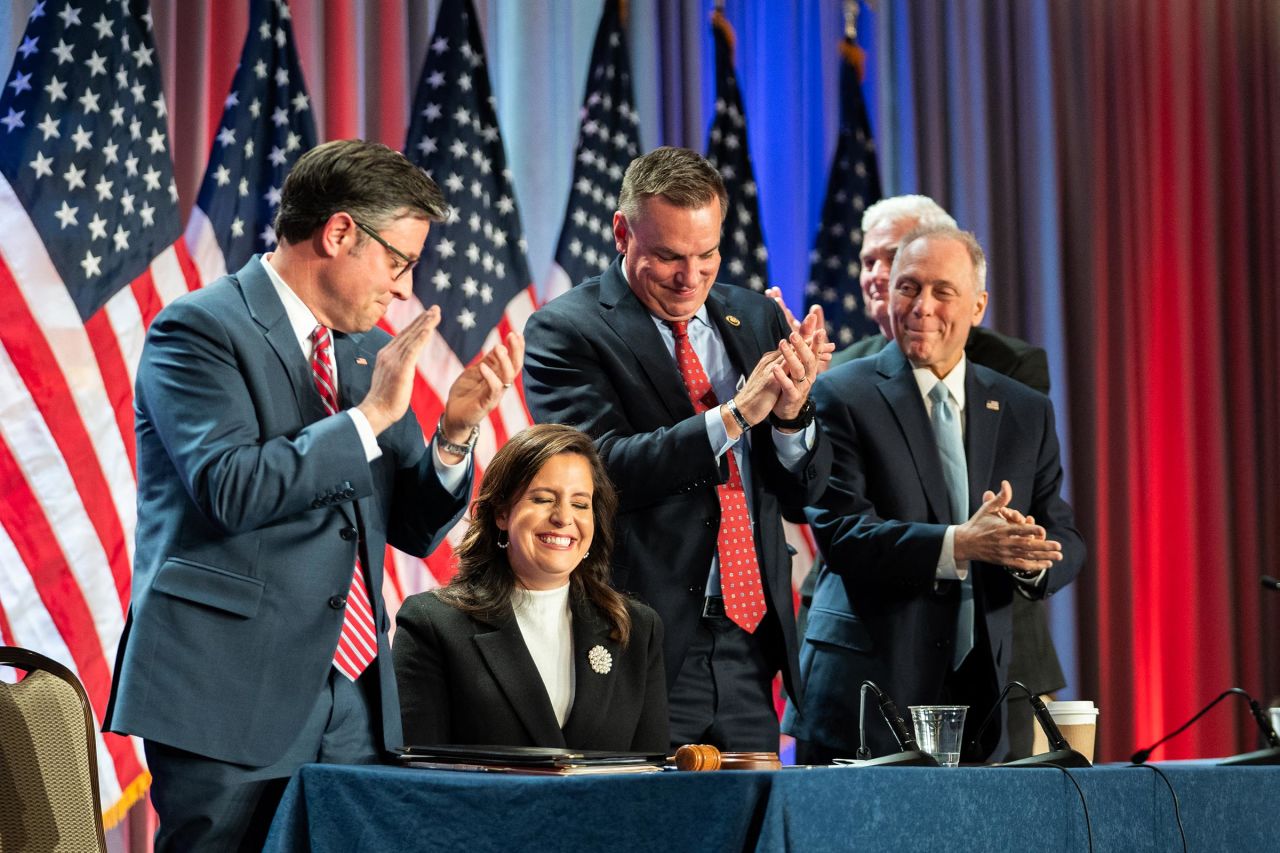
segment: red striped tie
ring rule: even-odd
[[[717,541],[722,590],[726,615],[736,624],[752,634],[764,617],[766,606],[753,535],[742,479],[734,453],[730,450],[727,455],[729,476],[726,482],[717,486],[721,515]],[[695,411],[701,413],[719,405],[709,380],[688,336],[688,321],[675,321],[670,323],[674,333],[678,366]]]
[[[377,656],[377,634],[361,563],[357,552],[341,633],[332,664],[348,679],[355,681]],[[321,325],[316,327],[311,336],[314,348],[311,364],[315,385],[329,416],[339,412],[335,373],[332,360],[332,343],[329,329]]]

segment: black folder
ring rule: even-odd
[[[622,752],[533,747],[515,747],[480,745],[416,745],[405,748],[399,757],[402,763],[417,767],[498,772],[564,775],[621,772],[650,772],[661,769],[667,758],[661,753]]]

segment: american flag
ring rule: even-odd
[[[573,183],[547,288],[547,299],[554,298],[587,278],[600,274],[614,258],[616,252],[612,231],[612,218],[616,208],[617,192],[627,165],[640,153],[638,118],[635,110],[629,59],[618,0],[606,0],[594,43],[575,156]]]
[[[217,131],[200,191],[186,229],[186,240],[206,285],[227,272],[239,270],[254,254],[273,250],[276,240],[272,225],[279,203],[282,182],[295,161],[317,142],[315,123],[298,58],[288,6],[283,0],[253,0],[245,43]]]
[[[465,366],[498,343],[511,331],[522,332],[526,321],[536,306],[525,253],[526,246],[496,115],[482,41],[471,0],[443,0],[416,93],[405,149],[407,155],[439,183],[452,208],[447,221],[432,226],[414,277],[414,292],[422,306],[441,305],[442,321],[421,359],[412,405],[427,435],[434,433],[449,387]],[[461,530],[457,530],[427,561],[429,576],[407,555],[394,554],[396,589],[386,590],[389,608],[395,609],[400,597],[446,580],[453,574],[452,546]],[[531,423],[518,383],[515,392],[508,392],[482,429],[476,451],[477,475],[508,437]],[[392,332],[410,319],[421,307],[397,303],[386,319]]]
[[[707,147],[707,159],[719,170],[728,190],[729,205],[723,228],[721,247],[721,277],[728,282],[747,286],[761,293],[769,283],[768,256],[760,220],[757,187],[749,151],[745,112],[734,66],[735,35],[727,19],[718,9],[713,15],[712,28],[715,46],[716,87],[715,116],[710,129]]]
[[[0,101],[0,352],[0,642],[34,649],[69,665],[85,685],[99,723],[108,698],[115,655],[128,604],[136,509],[132,384],[147,325],[165,304],[199,283],[182,238],[167,132],[167,116],[148,8],[144,0],[79,0],[35,3]],[[112,824],[149,784],[138,740],[99,734],[98,761],[102,808]]]
[[[841,120],[836,152],[829,178],[820,227],[810,257],[811,266],[806,289],[806,301],[822,305],[827,321],[829,335],[840,349],[869,334],[880,334],[877,325],[865,315],[859,284],[859,257],[862,239],[861,219],[864,209],[881,198],[881,189],[874,145],[861,88],[861,50],[847,37],[841,45]]]

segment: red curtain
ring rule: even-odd
[[[1280,8],[1271,0],[1087,0],[1053,5],[1064,225],[1067,339],[1072,343],[1070,386],[1075,506],[1091,550],[1091,567],[1080,580],[1082,695],[1096,695],[1101,708],[1100,757],[1116,761],[1172,731],[1227,686],[1242,686],[1265,704],[1280,692],[1280,602],[1258,584],[1260,573],[1275,574],[1280,548],[1280,197]],[[1257,731],[1239,704],[1220,709],[1155,754],[1156,759],[1220,755],[1256,748]]]
[[[428,5],[395,0],[289,0],[297,47],[321,140],[355,137],[377,140],[399,150],[404,144],[411,95],[429,34]],[[249,2],[215,0],[151,0],[156,33],[170,105],[175,171],[184,217],[194,202],[248,29]]]

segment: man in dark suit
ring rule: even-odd
[[[801,761],[818,762],[853,753],[858,744],[858,694],[863,679],[875,681],[902,705],[952,703],[970,706],[962,759],[973,761],[1002,756],[1007,748],[1002,714],[980,740],[976,730],[1008,680],[1014,595],[1044,597],[1072,581],[1081,569],[1085,548],[1059,490],[1062,477],[1051,404],[1046,397],[964,358],[964,344],[986,310],[985,257],[973,236],[947,226],[933,226],[905,236],[893,265],[888,304],[895,344],[875,356],[846,363],[825,373],[814,392],[820,419],[833,444],[833,475],[826,493],[807,513],[826,562],[818,580],[801,657],[805,680],[804,704],[787,719]],[[869,747],[878,755],[897,749],[885,726],[868,725]]]
[[[159,822],[157,850],[227,850],[260,847],[284,784],[306,762],[368,763],[401,745],[399,705],[387,638],[388,619],[381,593],[385,544],[424,556],[436,545],[464,509],[471,478],[470,451],[478,425],[516,375],[523,345],[516,335],[454,381],[430,447],[408,405],[418,357],[440,317],[436,306],[419,315],[394,339],[374,327],[392,300],[410,297],[413,267],[432,221],[441,221],[448,209],[436,185],[403,156],[382,145],[338,140],[301,156],[284,184],[276,224],[278,249],[165,308],[148,332],[136,382],[139,515],[130,614],[119,652],[105,729],[144,737]]]
[[[593,437],[620,493],[614,584],[651,604],[665,623],[664,655],[669,676],[672,744],[703,742],[734,750],[776,750],[779,736],[770,683],[779,669],[792,696],[797,688],[796,642],[787,550],[781,525],[780,503],[805,505],[815,500],[826,482],[831,453],[813,422],[808,393],[820,356],[832,349],[813,315],[791,334],[778,307],[746,289],[715,283],[727,195],[718,172],[703,158],[687,149],[660,148],[633,161],[624,178],[612,227],[620,256],[605,272],[537,311],[527,326],[526,398],[536,421],[575,425]]]
[[[938,225],[956,226],[954,219],[931,198],[921,195],[903,195],[883,199],[867,208],[862,217],[863,240],[860,248],[859,282],[867,315],[877,323],[880,332],[860,339],[834,355],[830,367],[880,352],[893,338],[888,309],[888,285],[891,266],[902,238],[916,227]],[[1049,628],[1045,601],[1018,595],[1013,604],[1014,641],[1009,676],[1040,694],[1049,694],[1067,685]],[[1047,395],[1051,387],[1046,351],[1020,340],[977,325],[971,329],[964,353],[970,362],[987,367]],[[1034,723],[1029,702],[1015,701],[1008,706],[1009,758],[1027,757],[1032,747]],[[802,637],[820,566],[817,561],[801,585],[798,624]]]

